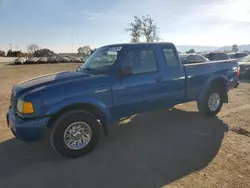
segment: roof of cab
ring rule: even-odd
[[[169,45],[174,46],[174,44],[170,42],[144,42],[142,43],[128,43],[112,44],[103,46],[101,47],[106,47],[113,46],[111,47],[116,46],[146,46],[161,45]]]

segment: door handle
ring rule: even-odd
[[[157,77],[156,80],[156,82],[162,82],[162,77]]]

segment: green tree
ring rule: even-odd
[[[10,57],[21,57],[22,56],[22,52],[20,51],[14,51],[10,50],[7,52],[7,56]]]
[[[195,50],[194,49],[190,49],[190,50],[185,53],[195,53]]]
[[[5,55],[5,51],[1,51],[0,49],[0,57],[4,57]]]
[[[46,57],[51,56],[55,54],[52,50],[45,48],[41,49],[40,49],[34,52],[34,56],[39,57]]]
[[[84,47],[79,47],[78,49],[78,53],[81,54],[85,55],[86,56],[87,56],[91,54],[91,50],[92,50],[90,46],[82,46]]]

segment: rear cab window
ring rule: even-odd
[[[173,47],[164,47],[162,48],[165,59],[165,61],[164,62],[166,67],[171,68],[176,68],[181,66],[179,65],[181,65],[178,57],[177,54],[176,49],[175,51]]]

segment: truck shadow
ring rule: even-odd
[[[161,110],[140,115],[135,117],[127,124],[110,126],[110,136],[101,138],[98,146],[92,153],[84,157],[70,160],[57,156],[52,151],[47,142],[27,144],[13,139],[0,143],[0,187],[61,187],[106,187],[110,188],[147,187],[151,188],[164,186],[189,174],[207,166],[217,153],[224,137],[224,133],[228,131],[228,126],[216,117],[212,118],[201,117],[197,112],[188,112],[175,109],[170,110]]]
[[[249,80],[245,79],[246,80],[240,80],[241,83],[250,83],[250,78]]]

